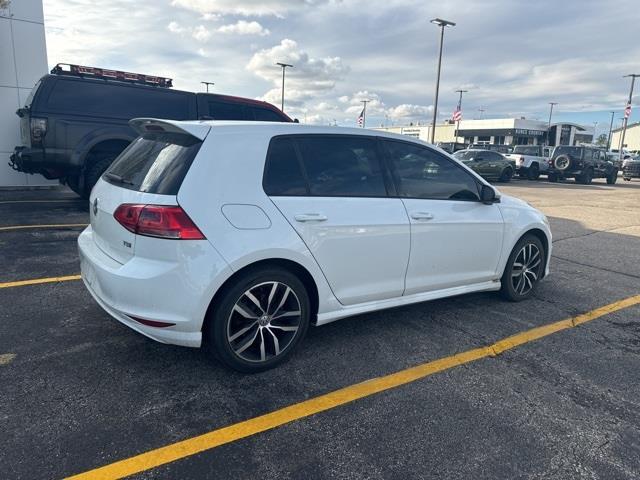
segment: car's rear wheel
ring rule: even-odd
[[[501,182],[510,182],[513,176],[513,169],[509,167],[506,167],[502,172],[499,178],[500,183]]]
[[[536,180],[539,178],[540,174],[539,168],[537,164],[533,163],[529,168],[527,172],[527,178],[530,180]]]
[[[612,185],[616,183],[618,176],[618,171],[619,170],[615,169],[607,176],[606,180],[607,184]]]
[[[94,157],[89,159],[90,163],[86,169],[84,176],[84,187],[81,194],[82,198],[89,198],[92,189],[117,156],[113,154],[109,154],[105,155],[97,155]]]
[[[310,316],[310,306],[309,297],[304,285],[295,275],[284,269],[276,267],[249,271],[233,282],[232,286],[224,290],[221,297],[217,299],[207,319],[209,323],[205,329],[206,338],[216,357],[232,369],[247,373],[259,372],[275,367],[287,358],[304,337],[308,328]]]
[[[543,244],[537,236],[531,234],[527,234],[520,239],[512,251],[507,262],[501,281],[502,285],[501,290],[502,295],[508,300],[516,302],[521,301],[529,297],[534,291],[543,274],[545,266],[544,264],[546,256]]]

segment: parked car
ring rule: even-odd
[[[449,153],[454,153],[457,151],[462,150],[467,148],[465,144],[464,143],[456,142],[439,142],[435,145],[437,146],[445,151]]]
[[[551,148],[541,145],[516,145],[511,154],[506,154],[505,157],[515,162],[516,166],[516,172],[522,177],[528,178],[530,180],[537,180],[541,173],[546,173],[549,166],[548,162]]]
[[[631,181],[632,178],[640,178],[640,157],[634,157],[625,160],[623,166],[622,171],[623,179],[626,181]]]
[[[618,167],[608,159],[606,151],[595,147],[579,146],[556,146],[553,151],[549,161],[548,180],[552,182],[568,178],[574,178],[576,182],[587,185],[591,183],[593,178],[605,178],[608,184],[616,184],[618,173]]]
[[[453,156],[487,180],[496,180],[502,182],[509,182],[513,176],[516,170],[515,161],[506,159],[503,155],[497,152],[487,150],[471,149],[458,151]]]
[[[320,325],[352,315],[471,292],[500,290],[508,300],[519,301],[528,298],[548,271],[552,242],[547,217],[524,202],[501,194],[467,167],[426,143],[398,135],[361,129],[278,123],[189,122],[137,119],[130,124],[141,135],[123,152],[97,183],[90,196],[90,224],[78,238],[83,282],[101,307],[121,323],[159,342],[196,347],[204,342],[223,363],[240,371],[253,372],[272,367],[284,360],[301,341],[310,324]]]
[[[472,149],[489,150],[498,152],[504,154],[511,153],[513,149],[512,145],[496,144],[472,144],[468,146],[468,149]]]
[[[137,135],[127,122],[134,117],[155,117],[180,120],[199,119],[254,120],[276,122],[292,122],[290,118],[271,104],[246,98],[173,90],[171,79],[89,67],[59,64],[47,75],[41,78],[31,92],[24,106],[16,112],[20,118],[22,145],[16,147],[11,157],[11,164],[17,171],[41,174],[49,179],[59,179],[81,196],[87,197],[93,186],[113,160]]]

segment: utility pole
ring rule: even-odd
[[[592,139],[592,144],[595,144],[596,142],[596,132],[597,126],[599,122],[595,121],[597,122],[594,122],[594,133]]]
[[[284,107],[285,81],[285,71],[287,67],[289,67],[293,68],[293,65],[279,62],[275,64],[278,65],[282,68],[282,83],[281,104],[281,110],[284,114]]]
[[[547,136],[547,146],[551,145],[550,144],[550,140],[549,135],[550,137],[550,131],[552,115],[554,106],[558,104],[558,102],[549,102],[550,108],[548,123]]]
[[[209,93],[209,85],[211,85],[212,86],[216,84],[213,82],[202,81],[199,83],[207,85],[206,86],[206,92]]]
[[[462,98],[463,93],[467,93],[469,91],[460,89],[455,91],[460,94],[459,95],[459,100],[457,108],[458,113],[458,117],[457,122],[455,134],[455,141],[457,144],[459,133],[460,122],[462,114],[461,106]]]
[[[481,106],[478,110],[480,113],[480,119],[484,118],[483,117],[483,115],[486,110]]]
[[[368,102],[369,104],[370,100],[368,99],[366,100],[361,100],[361,104],[362,102],[364,106],[363,109],[363,121],[362,128],[365,128],[366,124],[366,107]]]
[[[621,137],[619,152],[619,160],[622,161],[623,157],[624,140],[628,123],[628,118],[630,117],[631,113],[632,99],[635,80],[636,77],[640,77],[640,74],[630,74],[623,77],[624,78],[630,77],[632,78],[630,90],[629,97],[627,104],[625,108],[623,126]]]
[[[611,139],[613,123],[614,119],[615,111],[611,111],[611,116],[610,127],[607,142],[607,151],[610,151],[611,147]]]
[[[434,18],[430,22],[440,27],[441,31],[439,49],[439,55],[438,60],[436,84],[434,105],[433,118],[431,133],[431,144],[435,144],[435,131],[437,119],[438,100],[440,77],[442,56],[443,46],[443,40],[445,27],[449,26],[453,26],[457,25],[453,22],[445,20],[438,18]]]

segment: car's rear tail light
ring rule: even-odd
[[[33,143],[40,144],[46,134],[47,130],[47,119],[41,118],[33,118],[33,116],[30,120],[30,126],[31,140]]]
[[[524,162],[525,160],[524,156],[521,156],[520,159],[521,162]]]
[[[202,240],[206,238],[180,206],[147,205],[133,204],[123,204],[118,207],[114,213],[114,218],[129,231],[138,235],[180,240]]]

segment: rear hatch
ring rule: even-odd
[[[178,205],[176,195],[210,127],[202,124],[185,124],[145,119],[136,119],[129,123],[142,135],[128,146],[114,161],[93,189],[90,198],[90,216],[94,242],[107,255],[118,262],[123,264],[135,255],[136,234],[125,227],[114,215],[121,205]]]

